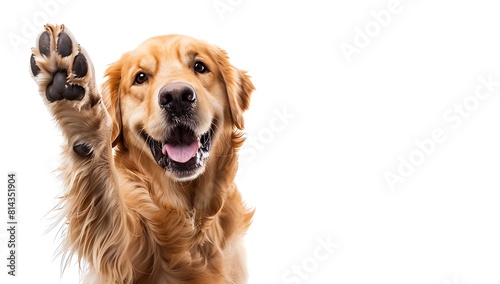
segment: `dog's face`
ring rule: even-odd
[[[109,67],[106,72],[107,79],[103,86],[103,97],[114,122],[112,138],[114,144],[120,143],[127,148],[133,148],[142,155],[148,155],[154,165],[164,169],[168,176],[179,181],[192,180],[204,172],[215,143],[230,145],[232,131],[243,128],[242,112],[248,108],[250,95],[254,88],[246,74],[230,65],[226,53],[217,47],[189,37],[178,35],[169,35],[151,38],[134,50],[123,55],[121,59]]]

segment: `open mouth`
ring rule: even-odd
[[[153,157],[159,166],[173,173],[178,179],[187,179],[195,173],[197,169],[202,168],[209,156],[209,152],[211,147],[211,141],[214,134],[214,127],[213,123],[209,130],[202,135],[197,136],[191,127],[184,125],[178,125],[170,129],[167,134],[165,140],[161,141],[155,140],[144,131],[141,131],[145,140],[150,147]]]

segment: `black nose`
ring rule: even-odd
[[[159,92],[158,100],[160,107],[164,108],[168,112],[172,114],[181,115],[193,108],[195,106],[197,97],[194,88],[189,84],[181,82],[166,84]]]

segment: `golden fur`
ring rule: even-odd
[[[63,132],[67,142],[64,147],[61,171],[67,190],[60,205],[67,224],[64,248],[69,256],[75,254],[88,265],[87,283],[246,283],[247,275],[242,238],[250,224],[253,212],[246,208],[234,182],[237,166],[237,153],[244,140],[241,134],[244,125],[242,113],[248,108],[250,95],[254,88],[246,73],[235,68],[229,63],[227,54],[220,48],[186,36],[174,35],[154,37],[144,42],[136,49],[125,54],[107,69],[102,87],[102,99],[95,87],[94,73],[89,57],[70,35],[73,42],[72,55],[65,57],[59,55],[56,46],[58,37],[62,32],[70,34],[64,26],[47,25],[46,29],[50,35],[52,52],[47,56],[41,54],[38,47],[33,49],[36,66],[42,71],[34,76],[46,103]],[[197,126],[200,133],[206,131],[212,121],[216,122],[209,159],[202,168],[187,179],[178,178],[158,165],[142,135],[147,133],[156,139],[165,135],[162,131],[168,126],[157,101],[159,89],[166,84],[181,81],[191,84],[197,92],[198,99],[196,107]],[[63,68],[68,70],[68,83],[82,85],[86,95],[80,100],[61,100],[50,102],[45,99],[45,93],[54,73]],[[89,72],[82,78],[72,75],[73,59],[77,53],[85,54],[89,65]],[[74,151],[74,146],[82,143],[91,146],[91,156],[83,156]],[[193,71],[193,62],[202,60],[211,72],[200,74]],[[149,75],[147,84],[134,85],[134,76],[140,71]]]

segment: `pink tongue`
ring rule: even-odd
[[[197,140],[193,140],[190,145],[179,145],[165,144],[162,149],[162,153],[165,155],[169,154],[168,155],[170,159],[176,162],[182,163],[186,163],[188,161],[193,157],[196,155],[198,148],[198,142]]]

